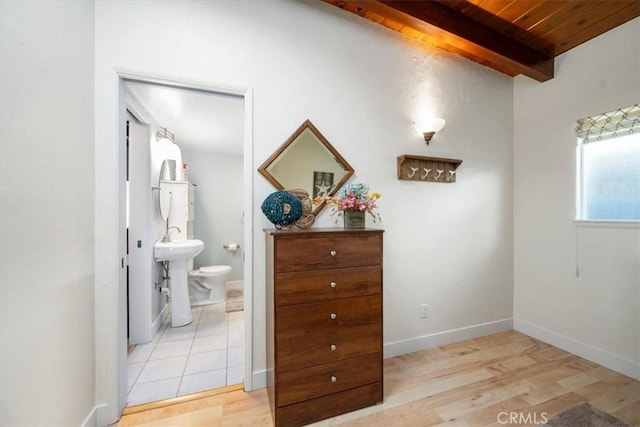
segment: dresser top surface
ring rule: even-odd
[[[384,229],[375,229],[371,228],[359,229],[347,229],[340,227],[318,227],[320,228],[302,229],[265,229],[265,234],[277,236],[293,236],[321,234],[334,234],[338,235],[343,234],[353,234],[384,233]]]

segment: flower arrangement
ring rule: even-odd
[[[376,202],[382,195],[378,192],[369,193],[369,187],[365,184],[359,183],[357,184],[349,184],[345,186],[334,196],[325,198],[327,205],[331,207],[331,215],[336,215],[340,217],[344,211],[360,211],[368,213],[372,216],[374,223],[378,220],[381,221],[381,217],[379,213],[374,210],[378,208]]]

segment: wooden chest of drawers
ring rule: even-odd
[[[382,402],[383,397],[382,352],[382,230],[352,230],[319,228],[308,230],[267,231],[267,378],[271,408],[276,426],[300,426]]]

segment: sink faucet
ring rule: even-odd
[[[170,234],[169,232],[170,230],[175,228],[178,232],[181,232],[180,228],[176,226],[167,226],[166,231],[162,238],[162,242],[165,243],[170,242],[171,240]]]

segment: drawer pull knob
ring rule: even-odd
[[[336,351],[337,348],[335,344],[331,344],[330,348],[331,348],[332,351]]]
[[[336,282],[331,282],[330,284],[331,288],[336,288],[337,285]]]
[[[337,380],[336,376],[331,376],[331,378],[330,378],[332,383],[338,382],[337,381]]]
[[[336,319],[337,317],[336,313],[331,313],[330,316],[331,319]]]
[[[334,250],[331,250],[330,253],[331,256],[334,256],[338,253]]]

